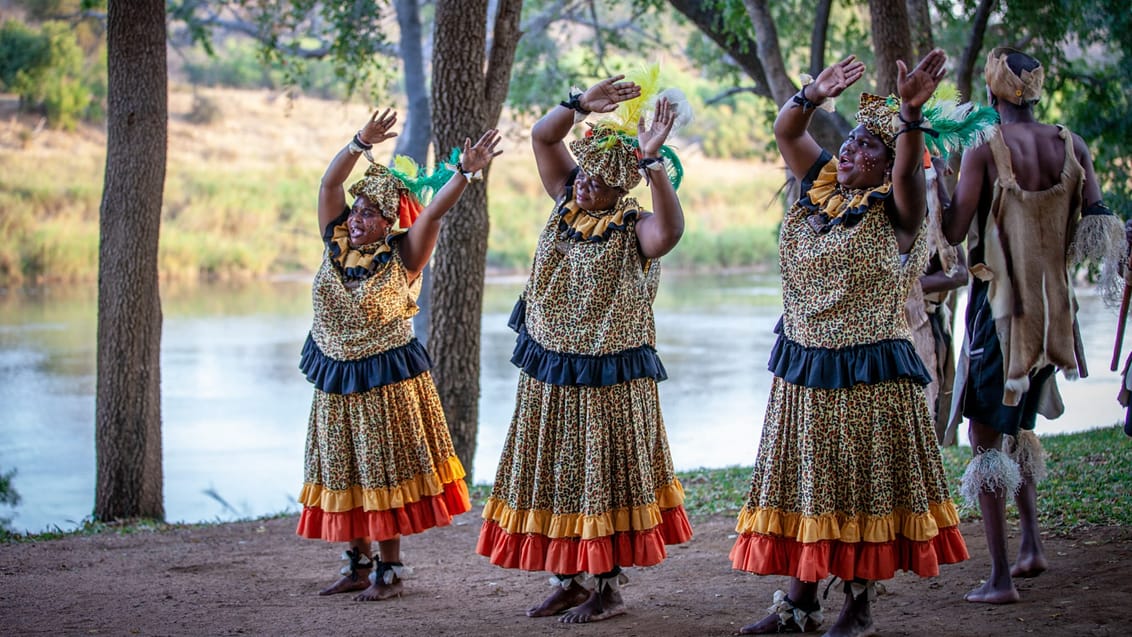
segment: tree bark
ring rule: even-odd
[[[427,336],[434,361],[433,373],[457,454],[472,478],[478,426],[478,412],[482,303],[489,223],[486,186],[490,171],[485,171],[484,181],[472,183],[444,220],[432,266],[431,320]],[[435,144],[438,157],[497,124],[506,93],[518,41],[521,6],[520,0],[498,0],[489,53],[487,49],[488,0],[437,0],[435,12],[432,95]]]
[[[827,38],[829,22],[832,4],[832,0],[820,0],[815,9],[815,20],[811,35],[811,46],[809,72],[811,76],[817,77],[826,66],[825,57],[825,46]]]
[[[957,65],[956,74],[956,82],[962,101],[970,101],[976,62],[981,53],[990,14],[996,3],[996,0],[980,0],[976,8],[975,14],[971,21],[971,29],[970,36]]]
[[[921,59],[934,48],[934,41],[930,19],[930,13],[929,0],[906,0],[906,8],[909,22],[912,47],[916,60]]]
[[[108,106],[106,167],[100,221],[96,412],[95,417],[97,472],[94,518],[105,521],[136,517],[164,519],[160,403],[160,347],[162,320],[158,283],[157,256],[166,162],[167,117],[166,17],[164,0],[110,0],[107,13]]]
[[[753,26],[756,38],[756,49],[776,106],[780,107],[798,91],[798,87],[788,75],[782,57],[775,24],[766,0],[743,0]],[[836,113],[818,110],[811,119],[810,133],[822,147],[835,152],[851,129],[849,123]]]
[[[913,59],[908,13],[905,3],[891,0],[869,0],[871,32],[876,55],[876,93],[883,96],[897,93],[896,83],[898,70],[896,64],[897,60],[904,60],[910,71],[917,61]]]

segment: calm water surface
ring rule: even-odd
[[[163,288],[162,417],[166,513],[169,521],[223,520],[297,510],[311,388],[297,369],[300,348],[310,325],[309,279],[293,281]],[[91,513],[95,478],[94,423],[96,300],[93,286],[83,289],[34,289],[0,294],[0,471],[17,470],[13,483],[23,500],[16,508],[0,507],[0,513],[17,530],[71,529]],[[656,304],[658,349],[670,376],[659,388],[676,468],[717,467],[753,463],[770,383],[766,364],[781,303],[777,277],[762,275],[665,275]],[[476,483],[492,480],[512,410],[518,371],[508,362],[515,335],[505,325],[523,280],[491,280],[486,289],[483,335],[479,441],[474,466]],[[1040,423],[1039,432],[1050,433],[1108,426],[1123,417],[1115,398],[1119,377],[1108,370],[1116,313],[1087,291],[1081,293],[1081,317],[1092,376],[1074,383],[1060,382],[1068,413],[1057,421]]]

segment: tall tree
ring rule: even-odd
[[[895,63],[899,60],[904,60],[910,70],[918,60],[913,60],[913,52],[907,7],[904,3],[891,0],[869,0],[871,32],[874,49],[876,53],[876,85],[875,92],[880,95],[895,94],[898,69]]]
[[[96,434],[97,477],[94,518],[103,520],[139,517],[164,518],[160,404],[160,347],[162,319],[158,285],[157,254],[166,164],[167,123],[166,17],[164,0],[110,0],[107,15],[108,114],[105,178],[100,214],[99,280],[97,345]]]
[[[430,349],[434,354],[434,376],[457,453],[470,470],[475,453],[478,422],[481,323],[489,223],[486,179],[472,184],[446,218],[438,240],[432,266],[431,318],[428,335]],[[432,91],[435,146],[438,155],[497,125],[506,95],[520,32],[521,0],[495,0],[490,43],[488,39],[489,0],[438,0],[435,8]]]

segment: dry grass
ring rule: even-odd
[[[172,85],[169,96],[168,158],[160,256],[162,276],[179,278],[252,276],[316,268],[321,249],[314,220],[318,182],[327,162],[372,111],[367,105],[298,97],[268,92]],[[93,277],[96,269],[98,221],[107,137],[101,127],[84,126],[72,134],[46,129],[38,117],[17,113],[14,96],[0,96],[0,230],[13,240],[0,247],[0,285],[24,280],[73,280]],[[685,240],[669,260],[676,266],[731,267],[774,258],[771,230],[782,214],[774,196],[783,176],[778,168],[757,163],[706,159],[693,149],[680,147],[686,177],[680,192],[687,219]],[[551,205],[539,182],[529,147],[527,125],[503,121],[504,153],[493,166],[489,197],[492,219],[488,265],[500,268],[524,268]],[[194,123],[194,99],[205,99],[217,114],[208,124]],[[635,193],[648,208],[648,192],[641,187]],[[360,176],[365,164],[360,161],[354,176]],[[393,151],[390,142],[378,158]]]

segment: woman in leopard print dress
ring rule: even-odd
[[[370,166],[364,177],[350,188],[354,206],[347,208],[343,186],[360,154],[390,137],[396,114],[388,111],[371,117],[352,141],[334,156],[323,177],[319,194],[318,218],[326,247],[323,263],[313,283],[314,322],[302,353],[300,368],[315,387],[307,439],[303,487],[299,499],[303,508],[297,531],[303,537],[348,543],[340,578],[319,594],[359,591],[356,600],[383,600],[399,594],[406,571],[400,560],[400,537],[450,523],[452,516],[470,510],[464,470],[454,452],[430,370],[429,354],[413,335],[411,321],[421,287],[420,275],[434,248],[443,214],[457,201],[472,176],[487,165],[497,153],[498,132],[488,130],[474,146],[465,140],[459,173],[453,175],[424,209],[403,179],[377,163]],[[378,541],[379,557],[373,560],[372,541]]]
[[[838,95],[863,75],[864,65],[851,56],[827,69],[782,108],[775,123],[776,140],[790,171],[802,177],[800,197],[783,220],[779,243],[785,309],[770,360],[773,381],[748,501],[739,516],[731,558],[734,568],[763,575],[790,575],[789,592],[777,591],[769,616],[740,629],[745,634],[812,631],[822,623],[817,582],[831,574],[845,581],[846,602],[828,635],[860,635],[872,633],[871,605],[875,581],[892,578],[896,570],[909,570],[923,576],[937,576],[940,563],[954,563],[968,557],[935,440],[934,421],[922,392],[930,377],[915,351],[903,309],[906,297],[926,264],[924,152],[921,110],[942,78],[945,55],[936,49],[909,73],[900,63],[899,102],[864,94],[856,126],[834,159],[805,131],[815,106]]]
[[[621,104],[644,102],[639,86],[618,76],[601,82],[545,115],[532,129],[532,144],[543,185],[556,204],[536,247],[532,274],[509,322],[519,335],[512,360],[521,370],[515,410],[491,495],[485,507],[477,551],[501,567],[552,572],[553,593],[526,613],[535,618],[563,613],[564,623],[599,621],[624,612],[618,586],[625,579],[620,567],[655,565],[666,557],[665,545],[686,542],[692,534],[683,507],[683,489],[674,474],[658,400],[657,382],[666,377],[656,353],[652,305],[659,273],[658,258],[672,250],[683,232],[683,214],[674,187],[666,177],[658,154],[676,119],[675,108],[662,96],[650,127],[634,116],[639,157],[629,136],[598,124],[588,136],[571,144],[577,164],[562,141],[575,122],[575,113],[611,113]],[[648,172],[654,212],[646,212],[626,193],[642,179],[638,170]]]

